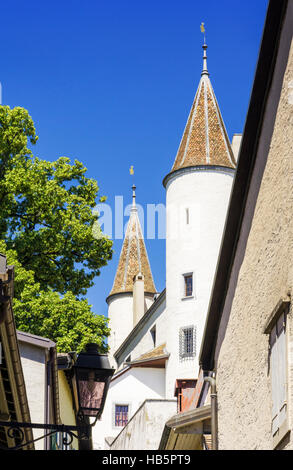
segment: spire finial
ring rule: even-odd
[[[207,67],[207,56],[206,51],[208,46],[207,46],[206,42],[205,27],[203,22],[202,22],[200,27],[201,31],[204,35],[204,42],[203,47],[202,45],[204,51],[203,60],[203,68],[202,75],[209,75]]]
[[[136,187],[134,183],[132,186],[132,192],[133,190],[132,197],[132,208],[136,208],[136,192],[135,194]]]

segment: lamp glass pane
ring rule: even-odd
[[[100,409],[102,405],[103,398],[105,386],[105,382],[107,381],[107,377],[97,377],[94,371],[88,370],[77,373],[80,407],[85,415],[90,416],[95,416]]]

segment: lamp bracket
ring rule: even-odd
[[[78,439],[86,440],[90,438],[90,426],[81,424],[77,426],[71,426],[62,424],[60,425],[54,424],[32,423],[19,422],[5,421],[0,421],[0,427],[4,427],[7,428],[7,434],[9,438],[17,438],[18,444],[13,447],[10,447],[7,449],[1,446],[0,449],[3,450],[17,450],[26,446],[28,446],[34,442],[47,437],[56,433],[57,432],[63,433],[63,437],[62,439],[63,445],[68,446],[72,443],[74,437]],[[43,429],[48,431],[48,433],[29,442],[25,442],[25,436],[24,429],[29,429]]]

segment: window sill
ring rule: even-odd
[[[190,299],[194,299],[194,298],[193,294],[192,296],[186,296],[181,298],[182,301]]]
[[[180,361],[188,361],[195,360],[196,356],[197,355],[194,355],[190,356],[183,356],[179,357]]]

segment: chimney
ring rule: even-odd
[[[134,282],[133,287],[133,326],[135,326],[139,321],[141,319],[145,312],[144,286],[144,277],[143,275],[140,271],[133,279]]]
[[[231,145],[234,156],[236,161],[238,160],[238,157],[240,149],[242,138],[242,134],[234,134],[233,136]]]

